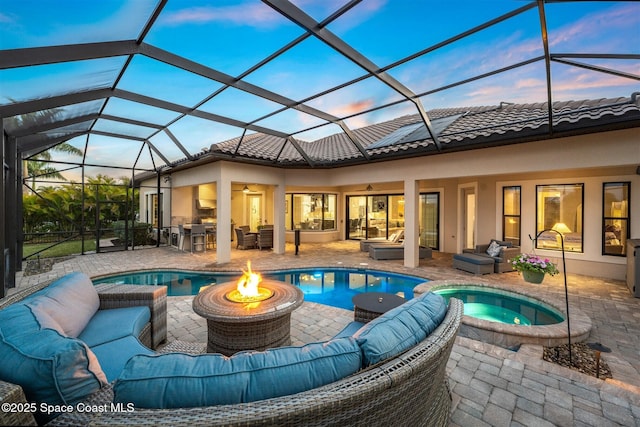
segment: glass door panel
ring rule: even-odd
[[[419,211],[420,225],[419,223],[420,231],[419,244],[422,246],[429,247],[436,250],[439,250],[439,193],[429,193],[425,194],[420,194]]]

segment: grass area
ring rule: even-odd
[[[39,254],[41,258],[48,258],[61,257],[76,254],[80,254],[82,251],[82,241],[77,241],[68,241],[57,245],[44,251]],[[51,245],[51,243],[42,243],[40,244],[24,244],[23,249],[23,257],[29,256]],[[84,251],[96,251],[96,244],[95,240],[85,240],[84,245]]]

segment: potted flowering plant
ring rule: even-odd
[[[543,281],[545,274],[555,275],[559,272],[555,264],[548,259],[534,254],[520,254],[510,260],[510,261],[514,269],[522,273],[525,280],[526,281],[539,284]]]

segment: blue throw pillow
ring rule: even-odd
[[[80,340],[63,336],[54,329],[41,329],[30,308],[23,304],[15,304],[0,311],[0,352],[2,359],[0,366],[0,379],[20,385],[23,389],[28,400],[34,402],[45,402],[51,404],[72,404],[84,398],[108,383],[95,356],[87,346]]]
[[[175,353],[151,356],[135,356],[129,360],[114,386],[114,403],[133,403],[138,408],[181,408],[243,403],[272,398],[306,391],[338,380],[358,371],[362,365],[360,349],[352,338],[342,338],[320,343],[308,344],[301,347],[286,347],[270,349],[263,352],[255,351],[241,352],[229,357],[218,354],[190,355]]]
[[[396,356],[407,350],[426,338],[442,321],[446,313],[446,303],[443,297],[429,292],[411,300],[391,310],[368,323],[359,330],[353,336],[362,349],[364,365],[369,366]]]

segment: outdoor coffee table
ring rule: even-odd
[[[237,287],[235,281],[212,286],[197,295],[193,301],[193,311],[207,320],[208,336],[207,353],[221,353],[228,356],[243,350],[264,350],[268,348],[290,345],[290,313],[303,303],[304,297],[303,292],[297,287],[283,282],[272,280],[263,280],[259,286],[270,290],[274,293],[270,298],[259,302],[234,302],[227,299],[226,295]]]
[[[356,295],[351,299],[354,305],[354,320],[360,322],[366,323],[378,317],[382,314],[406,302],[405,298],[399,296],[394,294],[379,292],[369,292]]]

